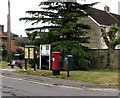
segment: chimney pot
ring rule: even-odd
[[[19,36],[22,37],[22,35]]]
[[[104,11],[109,12],[110,10],[110,8],[106,5],[105,4]]]

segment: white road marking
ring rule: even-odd
[[[33,81],[29,80],[31,81],[26,80],[24,80],[28,78],[22,78],[24,79],[10,77],[2,76],[0,76],[1,77],[10,78],[8,79],[13,79],[17,80],[24,81],[31,83],[44,85],[51,86],[55,86],[55,85],[44,83],[37,82]]]
[[[7,68],[5,69],[0,69],[0,71],[11,71],[22,70],[20,69],[11,69]]]
[[[87,88],[83,87],[81,88],[75,87],[65,86],[61,85],[57,85],[57,87],[69,88],[74,89],[88,89],[94,91],[111,91],[118,92],[118,89],[114,89],[106,88],[108,89],[100,88]],[[4,78],[14,79],[22,81],[25,81],[31,83],[43,85],[55,87],[56,85],[46,83],[42,83],[29,80],[30,81],[26,80],[24,80],[28,78],[24,78],[22,79],[18,78],[8,77],[0,75],[0,77],[6,77]]]

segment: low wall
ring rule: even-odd
[[[97,69],[95,68],[100,69],[105,69],[105,67],[107,64],[107,58],[108,54],[107,56],[108,50],[109,49],[89,49],[88,52],[92,53],[95,57],[95,58],[91,63],[91,68],[94,68]],[[120,69],[120,50],[114,50],[112,54],[111,52],[112,57],[110,58],[112,62],[112,66],[110,66],[110,69],[116,70]]]

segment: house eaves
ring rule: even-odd
[[[103,25],[99,24],[95,19],[94,21],[94,17],[93,19],[89,14],[88,18],[89,18],[96,24],[100,27],[104,27],[109,28],[111,26]]]
[[[99,26],[101,26],[96,20],[89,15],[88,18],[90,18],[93,22]]]

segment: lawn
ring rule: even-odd
[[[0,61],[0,68],[2,69],[10,67],[8,66],[8,62],[4,61]]]
[[[116,71],[105,71],[101,70],[81,71],[71,71],[70,73],[70,77],[67,77],[67,75],[66,71],[61,71],[60,73],[61,75],[56,76],[52,76],[52,72],[51,71],[43,70],[38,70],[35,72],[32,71],[34,70],[28,70],[27,72],[22,70],[18,70],[20,71],[14,71],[17,73],[21,73],[23,74],[34,75],[48,77],[53,78],[57,78],[70,80],[81,81],[85,82],[92,83],[100,84],[108,86],[116,86],[116,87],[120,86],[118,83],[118,73],[120,73],[120,72]]]
[[[2,60],[6,59],[1,56],[0,57],[0,69],[4,68],[8,68],[8,62]]]
[[[31,75],[43,76],[44,77],[57,78],[71,80],[86,82],[91,83],[101,84],[103,85],[120,87],[120,84],[118,84],[118,75],[120,72],[119,70],[119,72],[117,71],[109,71],[99,70],[83,71],[70,71],[70,77],[67,77],[67,73],[66,71],[62,71],[61,70],[60,75],[56,76],[52,76],[52,71],[44,70],[38,70],[35,72],[34,73],[32,69],[28,70],[27,72],[22,70],[14,71],[17,73],[19,73]],[[8,62],[4,61],[1,61],[0,64],[1,62],[0,68],[8,68]]]

